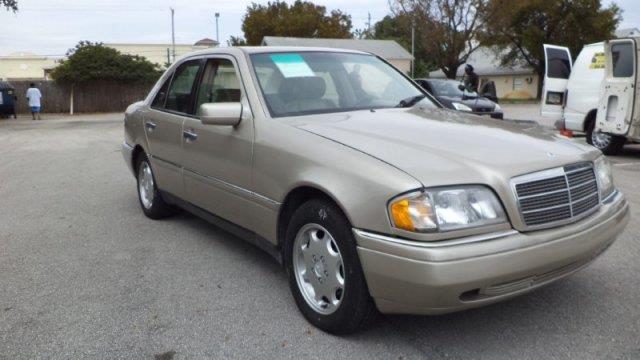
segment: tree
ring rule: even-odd
[[[485,19],[491,18],[487,12],[487,0],[395,0],[392,6],[392,11],[398,16],[403,16],[414,22],[416,31],[416,40],[439,68],[443,71],[448,78],[455,78],[458,67],[466,62],[468,58],[481,44],[478,40],[483,30]]]
[[[94,43],[87,41],[82,41],[75,47],[67,52],[67,59],[60,62],[59,66],[53,69],[51,76],[57,83],[73,85],[103,80],[125,82],[133,82],[138,81],[151,82],[157,80],[161,73],[158,66],[141,57],[123,54],[113,48],[107,47],[100,43]]]
[[[296,0],[291,6],[283,1],[269,2],[265,5],[254,3],[247,7],[247,12],[243,19],[242,28],[247,45],[260,45],[264,36],[280,36],[326,38],[352,38],[351,31],[352,25],[351,16],[343,13],[339,10],[332,10],[328,15],[326,7],[316,5],[311,2]]]
[[[0,6],[4,6],[6,9],[6,10],[15,12],[18,11],[18,4],[17,0],[0,0]]]
[[[63,60],[51,73],[52,78],[58,83],[70,86],[70,113],[73,114],[74,88],[77,85],[101,81],[134,82],[151,82],[157,80],[161,74],[158,66],[141,57],[123,54],[112,48],[107,47],[100,43],[94,43],[87,41],[82,41],[75,47],[67,52],[68,60]]]
[[[231,36],[227,42],[228,46],[246,46],[247,44],[247,42],[242,37],[238,36]]]
[[[373,25],[372,33],[369,38],[385,40],[394,40],[411,53],[411,18],[405,14],[399,14],[394,16],[388,15]],[[414,67],[416,77],[423,77],[428,75],[429,71],[438,68],[434,62],[431,55],[426,51],[421,41],[416,41],[414,50],[415,54]]]
[[[556,44],[566,46],[570,49],[573,55],[577,55],[585,44],[601,41],[613,37],[616,28],[621,19],[621,11],[615,3],[603,8],[600,0],[523,0],[519,1],[503,0],[491,0],[488,7],[494,16],[487,22],[487,30],[484,43],[495,45],[501,53],[501,61],[503,65],[525,64],[531,67],[539,76],[538,89],[538,98],[541,94],[542,80],[545,73],[543,43]]]

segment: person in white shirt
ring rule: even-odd
[[[29,107],[32,115],[32,120],[37,120],[35,119],[41,120],[40,114],[41,106],[41,100],[42,96],[40,90],[36,87],[34,83],[30,83],[30,87],[27,91],[26,96],[28,100]]]

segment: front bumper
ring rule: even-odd
[[[384,313],[429,314],[441,314],[489,304],[527,292],[573,273],[589,263],[608,248],[623,230],[629,219],[629,207],[622,194],[617,193],[594,214],[576,223],[557,228],[523,233],[514,230],[487,236],[427,243],[400,239],[354,229],[360,259],[370,292],[379,310]]]
[[[133,159],[133,155],[134,147],[130,145],[125,141],[122,144],[121,151],[126,164],[134,176],[136,175],[134,170]]]
[[[490,116],[491,118],[498,119],[503,119],[504,117],[504,116],[503,112],[499,111],[501,112],[470,112],[475,115],[486,116]]]

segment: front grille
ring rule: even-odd
[[[596,209],[600,202],[596,177],[591,163],[581,163],[513,178],[514,187],[522,219],[525,225],[529,227],[537,227],[550,226],[555,224],[572,222]]]

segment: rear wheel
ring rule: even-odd
[[[614,155],[619,153],[622,149],[626,141],[626,139],[622,136],[614,135],[600,132],[595,129],[595,121],[591,121],[588,126],[586,135],[588,143],[593,146],[601,150],[604,154],[609,155]]]
[[[288,274],[291,291],[298,307],[306,319],[315,326],[330,333],[345,334],[357,331],[365,327],[375,316],[376,310],[367,288],[357,252],[351,226],[346,218],[334,204],[326,200],[317,199],[309,201],[296,210],[292,216],[287,230],[284,259]]]
[[[143,211],[146,216],[153,219],[161,219],[173,215],[176,211],[175,207],[165,202],[162,198],[158,190],[152,168],[146,155],[143,155],[139,157],[137,164],[137,181],[138,197]]]

